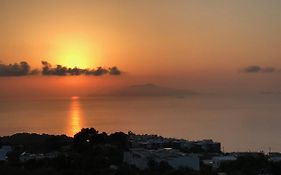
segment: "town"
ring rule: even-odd
[[[76,174],[127,175],[148,174],[179,175],[183,174],[188,175],[230,175],[234,174],[261,175],[278,175],[281,171],[281,153],[277,152],[271,152],[267,153],[261,152],[233,152],[229,153],[221,151],[221,143],[210,140],[191,141],[182,139],[166,138],[155,135],[142,135],[136,134],[130,131],[126,134],[122,132],[118,132],[110,134],[98,131],[93,128],[84,128],[72,138],[65,135],[54,136],[56,135],[22,133],[9,136],[0,137],[0,175],[13,174]]]

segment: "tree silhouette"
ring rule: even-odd
[[[73,144],[74,148],[78,150],[79,151],[85,151],[89,150],[94,143],[98,142],[99,138],[98,140],[99,134],[98,136],[98,131],[93,128],[83,128],[80,132],[74,135]]]

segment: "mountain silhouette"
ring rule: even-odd
[[[103,95],[110,96],[171,96],[182,97],[194,95],[200,95],[198,94],[200,93],[189,90],[183,89],[179,89],[164,87],[156,85],[151,83],[146,83],[148,84],[144,84],[134,85],[120,89],[116,90],[112,92],[106,93]]]

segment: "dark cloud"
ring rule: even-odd
[[[43,66],[42,69],[42,75],[54,75],[63,76],[67,75],[68,72],[68,68],[60,65],[58,65],[54,68],[52,68],[51,63],[50,65],[47,61],[43,61],[41,62]]]
[[[267,73],[271,73],[276,72],[276,69],[273,67],[263,67],[256,65],[253,65],[249,66],[243,69],[243,72],[248,73],[260,73],[258,72]]]
[[[243,69],[244,72],[251,73],[256,73],[261,71],[261,67],[259,66],[253,65],[255,66],[249,66]]]
[[[262,72],[269,73],[275,72],[277,70],[273,67],[266,67],[262,69]]]
[[[98,67],[95,69],[81,69],[76,67],[74,68],[69,68],[65,66],[59,65],[57,65],[54,69],[48,62],[44,61],[42,61],[42,66],[43,64],[42,71],[42,75],[50,75],[65,76],[69,76],[88,75],[99,76],[107,74],[114,75],[120,75],[121,73],[121,72],[117,67],[113,67],[109,68]]]
[[[109,68],[109,74],[114,75],[120,75],[121,73],[121,71],[116,67],[111,67],[113,68]]]
[[[36,75],[40,74],[40,70],[36,69],[32,69],[34,70],[31,70],[29,74],[32,75]]]
[[[107,69],[100,67],[96,68],[98,69],[86,70],[85,71],[86,76],[87,75],[91,75],[98,76],[106,74],[109,72]]]
[[[86,75],[99,76],[107,74],[112,75],[120,75],[121,71],[116,67],[102,68],[104,67],[98,67],[95,69],[83,69],[75,67],[76,68],[69,68],[65,66],[59,65],[55,67],[54,67],[46,61],[42,61],[42,70],[35,69],[31,69],[29,64],[25,61],[23,61],[19,63],[9,64],[4,64],[0,62],[0,76],[19,76],[36,75],[41,73],[42,75],[49,76],[71,76]]]
[[[29,75],[30,71],[30,67],[28,63],[24,61],[23,61],[19,63],[10,64],[6,65],[7,64],[0,64],[0,76],[22,76]]]

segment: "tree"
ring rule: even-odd
[[[86,151],[90,149],[92,145],[98,141],[98,136],[99,138],[98,131],[93,128],[83,128],[80,132],[74,135],[73,144],[74,148],[78,150],[79,151]]]
[[[3,142],[1,138],[0,139],[0,149],[3,145]]]
[[[109,137],[110,140],[109,140],[111,144],[118,146],[119,148],[124,150],[128,148],[128,135],[122,132],[118,132],[111,134]]]

